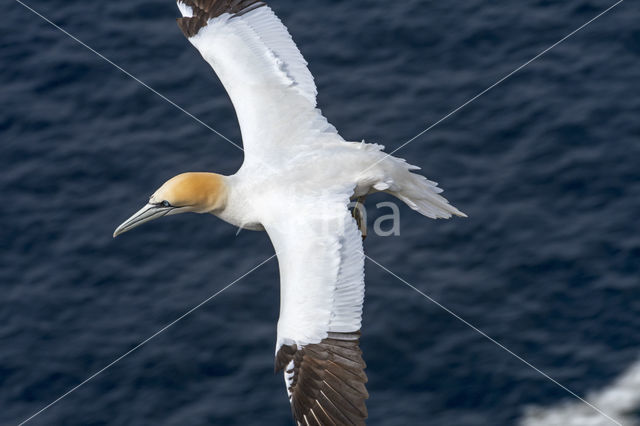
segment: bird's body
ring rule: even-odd
[[[376,192],[386,192],[402,200],[419,213],[432,218],[446,218],[464,215],[441,196],[437,184],[415,173],[417,168],[383,152],[381,146],[362,142],[345,142],[316,107],[316,88],[305,61],[282,23],[264,3],[256,0],[177,0],[183,17],[178,20],[180,28],[215,71],[229,93],[240,120],[246,160],[235,175],[225,176],[209,173],[189,173],[175,176],[154,193],[147,205],[117,229],[114,236],[157,217],[184,212],[210,213],[238,227],[268,233],[278,256],[281,280],[281,303],[276,344],[276,370],[283,370],[295,420],[302,425],[360,425],[367,419],[364,365],[358,345],[364,296],[364,258],[362,235],[348,208],[349,201]]]
[[[269,165],[246,163],[233,175],[226,178],[229,185],[229,199],[227,209],[220,217],[235,226],[247,228],[249,224],[263,223],[267,220],[266,216],[275,207],[273,203],[282,204],[284,200],[291,199],[298,203],[300,198],[306,195],[316,197],[333,192],[341,192],[353,199],[377,192],[388,192],[406,201],[428,197],[432,205],[425,209],[415,208],[422,213],[433,218],[446,217],[459,212],[438,195],[441,191],[434,183],[410,171],[418,169],[403,161],[383,153],[382,146],[358,142],[346,142],[337,135],[335,140],[291,150],[282,160]]]

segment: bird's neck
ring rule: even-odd
[[[224,208],[211,212],[223,220],[237,227],[253,230],[264,230],[260,224],[260,208],[258,207],[260,195],[259,190],[251,179],[246,179],[240,174],[225,177],[225,185],[226,195]]]

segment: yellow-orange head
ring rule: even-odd
[[[192,211],[200,213],[207,213],[222,209],[226,205],[227,193],[226,183],[224,176],[212,173],[183,173],[172,178],[162,185],[150,198],[149,204],[160,204],[166,201],[172,206],[176,208],[189,208],[188,211]]]
[[[114,233],[114,237],[130,230],[144,223],[162,216],[188,212],[205,213],[221,211],[226,207],[228,190],[225,176],[211,173],[185,173],[173,177],[161,186],[150,198],[148,204],[118,227]]]

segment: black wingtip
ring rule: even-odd
[[[229,13],[233,16],[240,16],[263,6],[267,6],[265,2],[258,0],[236,0],[232,1],[214,0],[201,0],[197,1],[191,0],[177,0],[191,8],[194,16],[178,18],[177,22],[184,35],[188,38],[195,36],[201,29],[208,24],[209,20],[217,17],[225,13]]]

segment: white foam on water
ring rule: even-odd
[[[640,408],[640,361],[633,365],[610,385],[601,391],[591,393],[585,399],[625,426],[640,426],[638,415]],[[526,408],[524,416],[520,422],[520,426],[609,426],[614,425],[611,421],[587,405],[579,401],[571,401],[550,407],[532,406]]]

